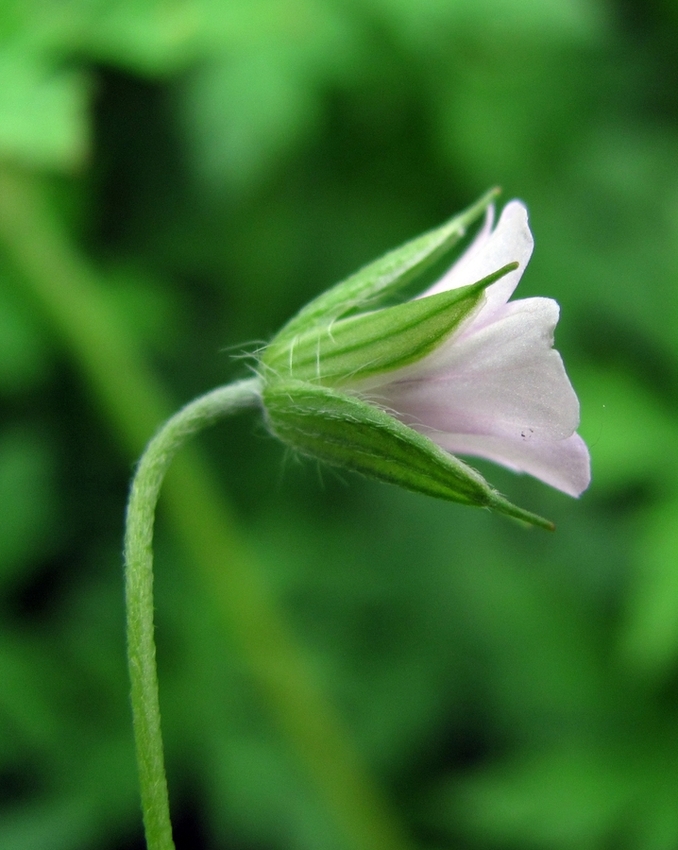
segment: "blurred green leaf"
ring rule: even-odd
[[[673,674],[678,660],[678,521],[678,498],[675,493],[646,512],[639,530],[637,556],[620,637],[622,658],[634,671],[646,676],[664,678]]]
[[[441,0],[422,0],[415,4],[405,0],[371,0],[371,5],[380,11],[386,20],[397,26],[401,36],[421,49],[426,43],[439,42],[451,32],[473,33],[481,38],[519,38],[526,35],[542,40],[586,40],[601,33],[607,14],[601,3],[582,0],[550,0],[543,2],[536,0],[522,0],[509,4],[496,0],[462,0],[452,3]]]
[[[585,749],[571,744],[565,748],[515,760],[477,777],[466,780],[460,788],[451,789],[448,805],[451,829],[455,829],[455,821],[469,828],[492,846],[511,846],[517,843],[524,847],[563,850],[601,847],[616,829],[637,794],[634,773],[623,769],[624,755],[590,745]]]
[[[185,67],[198,53],[198,40],[202,29],[209,26],[209,17],[205,14],[204,4],[196,0],[71,0],[70,5],[77,25],[68,34],[72,49],[83,51],[97,59],[152,76],[166,74]],[[61,4],[57,2],[54,7],[55,22],[59,21],[59,8]]]
[[[612,492],[653,481],[662,486],[674,481],[678,468],[678,423],[649,391],[630,376],[616,369],[604,370],[591,367],[576,381],[583,409],[581,431],[591,448],[595,485],[599,491]]]
[[[36,50],[28,48],[20,43],[0,45],[0,156],[27,165],[40,168],[71,170],[82,165],[88,152],[89,144],[88,114],[89,84],[83,72],[61,66]]]
[[[190,76],[184,91],[183,119],[197,175],[207,186],[228,187],[238,191],[257,184],[281,156],[287,155],[317,123],[319,103],[312,89],[283,61],[268,52],[209,62]]]
[[[179,108],[189,153],[196,173],[206,191],[227,189],[240,193],[246,188],[253,189],[280,162],[317,130],[321,120],[323,87],[338,82],[352,72],[352,63],[362,59],[357,50],[349,18],[335,4],[313,0],[292,0],[274,3],[261,1],[254,3],[234,3],[228,8],[218,4],[213,9],[215,16],[207,29],[223,32],[221,42],[187,77],[180,91]]]

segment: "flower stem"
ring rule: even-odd
[[[161,731],[153,620],[153,561],[152,542],[155,511],[161,485],[172,458],[188,438],[217,419],[258,403],[260,396],[259,380],[255,378],[216,389],[185,406],[167,422],[149,444],[139,463],[133,482],[128,506],[125,539],[125,578],[128,655],[134,728],[143,815],[148,850],[173,850]]]

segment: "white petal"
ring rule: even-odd
[[[579,496],[590,484],[590,460],[587,448],[581,437],[575,433],[565,440],[555,441],[525,440],[466,434],[429,434],[431,438],[443,448],[455,454],[470,455],[488,459],[515,471],[527,473],[572,496]]]
[[[504,305],[502,317],[489,326],[459,338],[453,337],[422,361],[390,375],[390,380],[378,387],[372,386],[368,394],[376,402],[396,411],[399,418],[437,439],[434,432],[463,433],[522,439],[562,440],[575,432],[579,422],[579,404],[564,368],[560,355],[552,348],[553,330],[558,319],[559,309],[555,301],[544,298],[531,298]]]
[[[424,297],[464,286],[475,281],[468,278],[464,271],[473,256],[484,247],[491,235],[494,221],[495,209],[492,203],[486,210],[482,226],[471,243],[444,276],[435,284],[418,297]]]
[[[483,227],[462,257],[425,296],[474,283],[512,262],[518,262],[520,267],[486,289],[484,300],[451,336],[434,351],[413,365],[357,383],[354,389],[454,454],[484,457],[519,472],[525,472],[573,496],[578,496],[590,482],[590,458],[585,444],[576,432],[579,421],[579,404],[558,352],[553,349],[553,333],[560,313],[556,301],[544,298],[533,298],[507,303],[531,257],[533,242],[524,205],[517,200],[506,205],[495,231],[491,231],[493,211],[488,210]]]
[[[487,288],[485,304],[477,317],[485,324],[493,320],[496,310],[507,302],[517,286],[532,253],[534,243],[529,227],[526,207],[519,201],[514,200],[507,204],[494,231],[488,235],[488,218],[483,228],[467,251],[452,267],[425,295],[446,291],[479,281],[511,262],[519,262],[518,268]]]

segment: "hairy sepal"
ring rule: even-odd
[[[526,522],[552,529],[551,523],[506,501],[477,471],[440,448],[425,436],[413,430],[380,408],[337,390],[300,381],[276,381],[264,388],[263,399],[271,430],[282,440],[301,453],[344,468],[427,495],[468,505],[492,508]]]
[[[469,226],[479,218],[498,194],[498,189],[493,189],[472,206],[443,225],[422,235],[387,253],[314,299],[283,327],[275,341],[287,341],[309,329],[319,325],[326,325],[359,308],[368,310],[375,299],[393,295],[408,284],[439,259],[464,236]]]
[[[477,283],[392,307],[340,320],[327,327],[310,330],[282,344],[276,338],[262,357],[262,366],[278,376],[286,376],[298,380],[316,381],[336,386],[410,365],[438,347],[481,302],[484,289],[517,266],[514,262]]]

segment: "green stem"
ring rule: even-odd
[[[139,463],[133,482],[128,506],[125,539],[125,577],[128,655],[134,728],[144,824],[148,850],[173,850],[167,787],[164,764],[154,638],[153,571],[152,539],[155,511],[162,482],[173,457],[187,439],[219,418],[227,416],[242,408],[257,404],[260,398],[260,387],[258,379],[251,379],[217,389],[191,402],[170,419],[150,442]]]

